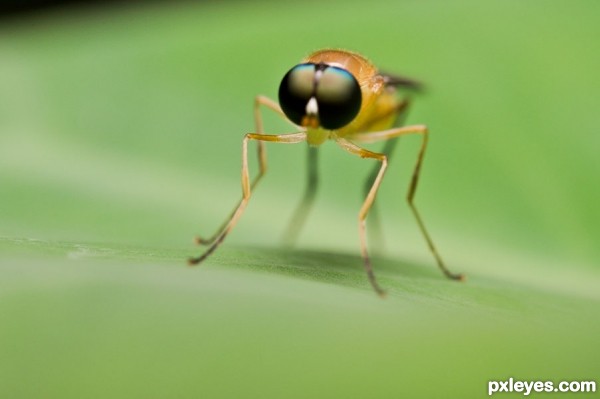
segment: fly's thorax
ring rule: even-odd
[[[384,78],[379,74],[377,69],[373,63],[365,57],[355,52],[339,49],[324,49],[313,53],[306,57],[304,62],[317,63],[322,63],[341,68],[349,72],[357,81],[360,87],[362,100],[359,117],[363,110],[369,108],[372,104],[383,91],[385,86]]]
[[[304,59],[304,62],[317,64],[321,63],[339,67],[345,69],[357,79],[361,87],[368,83],[372,77],[377,74],[377,69],[366,57],[350,51],[338,49],[325,49],[313,53]]]
[[[394,90],[383,90],[377,95],[371,95],[370,101],[366,102],[356,118],[349,124],[335,132],[340,137],[346,137],[356,133],[364,133],[389,129],[394,126],[397,119],[400,106],[403,100]]]
[[[320,127],[315,128],[307,128],[306,133],[306,137],[307,143],[311,146],[318,146],[322,144],[331,137],[332,131],[330,130],[324,129]]]

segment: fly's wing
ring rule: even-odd
[[[408,77],[390,73],[384,71],[380,71],[379,74],[384,78],[384,82],[387,87],[395,87],[407,89],[418,92],[423,91],[424,87],[423,83]]]

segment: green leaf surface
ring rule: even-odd
[[[0,21],[0,398],[158,397],[348,397],[486,398],[489,380],[599,381],[600,215],[598,108],[600,104],[600,54],[597,50],[599,5],[592,2],[377,2],[262,2],[184,3],[58,12],[29,19]],[[238,201],[241,137],[253,128],[252,99],[258,93],[274,98],[282,75],[310,51],[325,47],[342,47],[362,52],[382,68],[424,80],[428,90],[415,97],[407,123],[427,123],[432,133],[416,201],[447,266],[468,276],[466,283],[450,282],[438,271],[404,200],[419,141],[401,139],[376,202],[384,236],[372,236],[374,272],[389,295],[383,301],[373,293],[362,267],[356,222],[363,185],[373,163],[347,155],[328,142],[320,150],[320,188],[315,206],[294,250],[281,247],[281,236],[304,190],[305,152],[303,145],[269,145],[269,170],[231,236],[203,265],[189,269],[184,259],[201,251],[190,243],[194,234],[212,234]],[[272,115],[264,115],[268,133],[290,133],[289,126]],[[593,397],[598,394],[560,393],[557,397]],[[533,392],[528,397],[553,396]]]

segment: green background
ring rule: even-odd
[[[0,398],[155,397],[410,397],[415,398],[486,397],[488,380],[599,380],[600,212],[598,109],[600,105],[599,3],[588,1],[397,2],[305,1],[288,5],[275,2],[184,3],[51,13],[23,20],[0,20]],[[375,243],[374,269],[389,298],[381,300],[372,291],[362,269],[356,222],[363,182],[373,164],[347,154],[329,142],[321,148],[321,185],[315,207],[295,249],[282,249],[281,236],[304,188],[305,154],[304,145],[269,145],[269,170],[237,227],[220,249],[199,268],[186,268],[185,258],[200,251],[191,244],[193,235],[212,233],[239,199],[241,137],[253,129],[252,100],[257,93],[275,97],[282,74],[307,54],[324,46],[357,50],[383,68],[426,81],[426,93],[416,96],[407,122],[428,124],[431,137],[416,201],[438,247],[451,270],[469,275],[464,284],[444,280],[427,250],[404,200],[419,141],[415,137],[401,140],[377,198],[385,239]],[[267,133],[290,133],[289,127],[274,116],[265,117]]]

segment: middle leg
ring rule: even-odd
[[[318,147],[307,146],[307,182],[304,195],[300,203],[297,207],[287,227],[283,240],[285,245],[289,247],[293,246],[297,239],[299,234],[303,227],[309,212],[313,205],[318,185]]]

